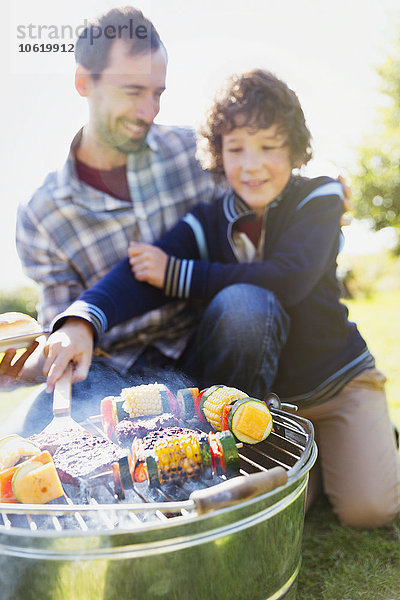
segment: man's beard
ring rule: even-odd
[[[124,154],[128,154],[140,151],[145,144],[146,136],[142,138],[137,138],[133,140],[129,140],[124,143],[117,145],[113,146],[115,149]]]
[[[143,147],[149,130],[151,126],[141,121],[137,124],[147,129],[146,130],[143,136],[135,138],[129,138],[127,133],[126,135],[119,132],[116,128],[112,132],[104,123],[97,126],[97,135],[103,144],[124,154],[128,154],[140,151]]]

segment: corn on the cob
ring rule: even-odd
[[[181,483],[187,480],[199,478],[201,476],[202,468],[200,447],[198,435],[190,435],[178,436],[158,441],[154,447],[157,465],[159,481],[161,485],[171,483]]]
[[[121,394],[121,398],[123,402],[122,408],[128,413],[131,418],[141,416],[156,415],[169,410],[169,406],[168,397],[165,385],[155,383],[153,384],[146,384],[122,389]]]
[[[249,396],[246,393],[238,389],[225,386],[221,386],[216,389],[204,400],[203,409],[204,414],[207,420],[217,431],[221,431],[222,424],[221,423],[223,409],[224,405]]]

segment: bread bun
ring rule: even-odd
[[[8,312],[6,313],[0,314],[0,340],[28,334],[41,332],[41,328],[36,320],[30,316],[19,312]]]

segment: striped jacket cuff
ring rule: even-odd
[[[190,289],[193,271],[194,261],[185,259],[179,259],[173,256],[170,256],[168,262],[165,276],[163,292],[170,297],[182,298],[186,299],[190,297]]]
[[[100,339],[107,329],[107,319],[103,311],[96,306],[80,300],[78,300],[71,304],[66,310],[55,317],[51,323],[50,330],[54,331],[60,328],[68,317],[75,317],[80,318],[90,323],[94,329],[95,337],[95,344]]]

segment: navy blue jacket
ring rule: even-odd
[[[233,235],[239,221],[254,218],[254,212],[230,190],[212,204],[199,204],[156,243],[170,256],[163,291],[135,280],[131,272],[128,260],[122,261],[93,287],[85,292],[56,322],[57,327],[67,315],[80,316],[90,321],[98,334],[118,323],[147,311],[175,298],[200,299],[208,301],[223,288],[236,283],[248,283],[272,290],[290,317],[290,334],[280,358],[279,371],[273,389],[284,399],[307,402],[310,398],[326,397],[327,389],[333,392],[373,360],[355,324],[348,321],[348,310],[340,301],[340,289],[336,276],[336,261],[340,240],[340,219],[342,212],[342,187],[337,181],[326,177],[311,179],[292,177],[281,196],[270,205],[265,216],[261,262],[240,262]]]

